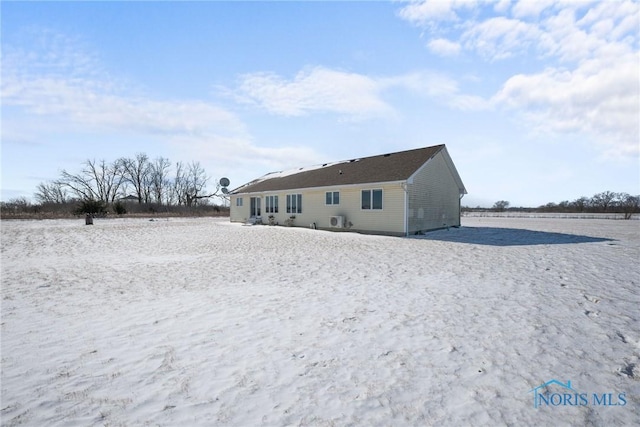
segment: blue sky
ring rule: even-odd
[[[468,190],[462,204],[491,206],[496,200],[509,200],[512,206],[536,206],[552,201],[572,200],[607,190],[640,194],[640,127],[639,51],[640,7],[638,1],[438,1],[400,2],[1,2],[2,87],[2,200],[33,195],[37,184],[58,178],[61,169],[77,173],[86,159],[111,161],[141,153],[183,162],[199,161],[212,178],[229,177],[232,188],[272,171],[445,143]]]

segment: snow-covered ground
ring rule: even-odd
[[[1,425],[144,425],[297,426],[634,425],[640,418],[640,222],[632,221],[557,219],[463,218],[463,227],[412,238],[398,238],[269,226],[247,226],[207,218],[158,220],[128,219],[95,220],[95,226],[84,226],[84,220],[2,221],[1,404]],[[562,404],[533,405],[537,393],[564,399]],[[571,382],[571,392],[557,384]],[[557,383],[532,390],[553,379]]]
[[[621,220],[625,219],[625,213],[591,213],[585,212],[581,213],[545,212],[535,212],[513,211],[498,212],[488,211],[470,211],[468,212],[463,212],[463,217],[490,217],[513,218],[544,218],[549,219],[553,218],[572,219],[598,219]],[[640,214],[635,213],[630,216],[629,220],[640,220]]]

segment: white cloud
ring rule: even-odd
[[[374,117],[392,113],[392,108],[379,97],[379,87],[375,79],[359,74],[329,69],[322,67],[316,67],[302,70],[290,81],[272,73],[254,73],[241,76],[239,86],[235,92],[238,100],[255,104],[275,114],[287,116],[300,116],[309,114],[313,112],[331,112],[345,115],[354,119]]]
[[[473,26],[462,34],[461,39],[466,49],[476,51],[485,58],[491,60],[497,60],[507,58],[521,51],[525,51],[533,44],[545,38],[543,33],[534,25],[515,19],[511,19],[503,17],[494,17]]]
[[[410,22],[427,27],[454,20],[463,22],[448,26],[446,31],[440,27],[438,33],[449,32],[448,37],[433,38],[446,41],[427,45],[430,49],[435,46],[455,46],[456,43],[469,51],[478,53],[484,58],[492,61],[520,55],[530,55],[529,47],[533,47],[538,54],[548,59],[556,59],[564,62],[581,60],[592,56],[595,51],[613,43],[620,43],[637,48],[640,19],[640,3],[633,1],[617,1],[595,2],[563,0],[518,1],[511,9],[511,17],[507,16],[509,3],[505,1],[494,5],[493,10],[502,13],[497,15],[489,10],[477,11],[487,3],[476,1],[462,1],[452,0],[439,2],[425,0],[411,3],[399,10],[399,16]]]
[[[23,107],[27,112],[38,115],[51,115],[60,116],[84,126],[124,130],[130,130],[155,133],[203,133],[214,127],[225,129],[234,132],[242,132],[242,124],[234,115],[220,108],[200,101],[188,100],[183,101],[175,100],[163,101],[100,91],[91,81],[79,79],[68,79],[42,76],[26,80],[3,79],[2,88],[3,95],[2,100],[4,105]]]
[[[538,17],[544,10],[553,6],[556,2],[556,0],[518,0],[512,9],[512,15],[519,18],[530,17]]]
[[[401,9],[399,15],[410,22],[429,28],[438,28],[439,37],[493,64],[505,59],[528,56],[528,63],[536,62],[540,69],[521,70],[506,78],[498,91],[490,100],[491,105],[514,111],[537,131],[578,133],[603,145],[607,154],[638,156],[640,149],[638,142],[640,114],[638,81],[640,57],[639,49],[640,3],[635,1],[601,1],[543,0],[535,1],[523,0],[512,4],[505,1],[480,11],[482,3],[474,4],[474,13],[469,15],[470,5],[447,1],[438,14],[429,1],[414,3]],[[464,105],[465,94],[457,91],[454,98]],[[438,23],[452,21],[456,24],[443,29]],[[472,106],[477,98],[471,96]]]
[[[504,13],[510,9],[511,5],[511,0],[498,0],[494,5],[494,9],[495,11],[500,13]]]
[[[184,134],[172,138],[171,145],[176,157],[197,159],[207,166],[207,169],[218,171],[223,174],[233,176],[232,187],[241,185],[263,173],[317,163],[321,156],[317,151],[306,146],[288,146],[266,147],[257,145],[249,138],[225,137],[219,137],[215,139],[203,138],[193,135]],[[241,175],[242,171],[246,175]]]
[[[446,75],[440,73],[421,71],[384,79],[380,81],[383,86],[387,88],[399,88],[411,92],[412,94],[421,96],[435,100],[456,110],[481,110],[489,108],[490,104],[480,97],[462,94],[457,81]]]
[[[493,99],[496,104],[523,111],[526,117],[538,131],[565,132],[583,133],[589,135],[596,135],[608,154],[622,156],[639,154],[638,135],[640,135],[638,110],[640,97],[638,75],[640,75],[639,58],[637,52],[616,58],[616,67],[605,67],[595,62],[587,61],[574,70],[551,68],[536,74],[522,74],[511,77]]]
[[[399,16],[408,21],[417,24],[423,25],[432,21],[457,21],[458,17],[454,8],[463,3],[473,3],[471,2],[464,2],[456,0],[425,0],[412,2],[408,5],[399,10]]]
[[[44,116],[57,116],[84,126],[121,130],[130,130],[153,133],[205,133],[215,128],[234,133],[244,133],[243,125],[235,115],[214,105],[197,100],[159,100],[133,94],[138,90],[123,85],[101,70],[97,60],[73,39],[48,31],[37,34],[39,43],[33,43],[34,49],[27,51],[8,47],[2,62],[2,105],[20,107],[27,113]]]
[[[7,45],[3,52],[1,93],[3,107],[11,109],[11,118],[6,113],[3,119],[3,139],[20,145],[41,143],[42,150],[51,150],[51,133],[62,134],[71,141],[94,134],[99,138],[111,137],[120,138],[124,135],[133,141],[132,146],[141,147],[148,141],[156,141],[158,151],[148,154],[152,156],[169,154],[172,160],[201,161],[206,171],[236,176],[235,181],[252,178],[238,174],[238,169],[245,165],[249,171],[262,171],[291,166],[290,162],[306,164],[320,156],[310,148],[289,146],[262,147],[255,143],[244,124],[234,113],[202,100],[186,99],[158,99],[140,94],[141,90],[134,84],[125,84],[115,80],[110,74],[101,69],[99,61],[74,39],[47,31],[35,35],[37,39],[25,44],[31,49],[19,49]],[[56,151],[64,152],[63,147],[53,147]],[[35,123],[27,129],[24,123]],[[354,81],[347,79],[345,86]],[[117,157],[127,153],[114,153]]]
[[[255,73],[242,76],[238,87],[234,90],[224,89],[225,92],[241,102],[253,104],[274,114],[285,116],[302,116],[318,112],[338,114],[349,120],[363,120],[381,117],[390,118],[397,116],[398,112],[390,105],[384,101],[384,96],[394,91],[403,91],[433,100],[456,109],[482,109],[488,106],[487,102],[478,97],[461,94],[458,83],[444,74],[423,71],[394,76],[372,77],[360,74],[317,67],[299,72],[293,79],[287,80],[280,76],[270,73]]]
[[[638,28],[640,28],[640,6],[637,2],[625,1],[607,1],[605,2],[600,2],[594,7],[588,10],[586,14],[576,23],[579,27],[590,29],[593,34],[601,38],[611,41],[622,41],[625,37],[630,36],[637,38],[638,32]]]
[[[608,44],[607,40],[602,38],[579,27],[575,20],[575,11],[571,9],[564,9],[557,14],[548,18],[540,23],[541,30],[544,31],[545,39],[539,45],[548,58],[557,58],[558,61],[565,63],[576,62],[591,56],[600,48]]]
[[[442,38],[438,38],[429,41],[427,45],[430,51],[438,55],[443,56],[454,56],[459,54],[461,47],[459,43],[455,42]]]

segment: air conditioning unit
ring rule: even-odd
[[[330,221],[331,227],[336,228],[343,228],[344,226],[344,216],[332,216],[330,219]]]

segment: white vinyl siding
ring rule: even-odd
[[[231,196],[230,211],[230,220],[233,222],[242,222],[246,221],[249,217],[249,208],[248,203],[244,205],[244,197],[240,196],[233,195]]]
[[[267,213],[274,216],[274,221],[283,226],[294,213],[290,212],[292,208],[292,195],[295,200],[295,218],[293,222],[295,226],[308,227],[315,223],[316,228],[335,230],[331,225],[330,221],[332,216],[343,216],[345,225],[344,230],[381,234],[404,235],[404,209],[405,197],[401,182],[394,183],[381,183],[369,185],[354,185],[333,190],[324,188],[301,190],[295,194],[277,193],[261,193],[261,197],[266,200],[263,205],[266,215],[266,201],[269,196],[277,196],[286,206],[281,206],[278,213]],[[365,210],[361,208],[361,198],[362,190],[382,190],[380,194],[383,209]],[[232,201],[231,221],[246,221],[249,217],[249,208],[236,208]],[[339,204],[327,205],[327,192],[335,193],[339,192]],[[287,196],[288,200],[289,212],[287,212]],[[304,210],[300,204],[304,202]],[[242,214],[241,209],[247,211]]]
[[[326,205],[326,194],[330,190],[320,189],[303,192],[305,207],[304,212],[296,217],[296,225],[307,227],[314,223],[317,228],[335,230],[330,223],[331,216],[343,216],[346,230],[385,234],[404,235],[404,191],[400,183],[391,183],[344,187],[340,187],[340,200],[339,205]],[[383,209],[369,210],[363,210],[361,196],[363,190],[381,190],[380,195]]]
[[[429,230],[460,225],[460,190],[453,176],[447,160],[441,152],[429,161],[426,166],[416,173],[411,183],[408,184],[408,207],[407,211],[408,223],[408,233],[413,234],[418,231]]]

